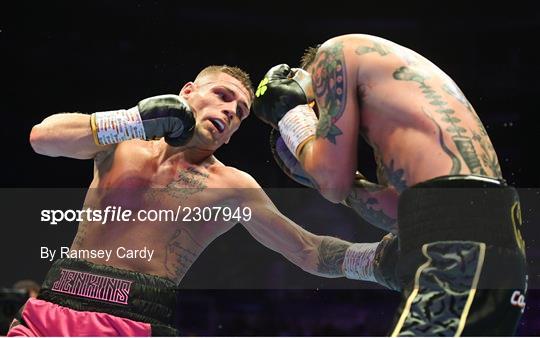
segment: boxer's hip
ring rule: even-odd
[[[92,263],[87,261],[75,259],[60,259],[54,262],[45,279],[38,297],[38,301],[43,301],[75,311],[91,312],[110,315],[127,321],[117,321],[123,325],[132,321],[133,326],[139,323],[150,324],[152,335],[178,335],[174,328],[176,315],[177,289],[173,281],[155,276]]]
[[[438,178],[418,184],[404,191],[400,197],[398,215],[400,253],[398,267],[398,274],[403,286],[402,300],[393,335],[457,335],[511,335],[515,330],[525,304],[527,278],[524,243],[520,233],[521,217],[517,191],[503,182],[474,176],[450,176]]]
[[[400,197],[398,211],[399,232],[401,251],[405,254],[412,250],[418,250],[425,242],[462,240],[483,242],[487,245],[502,248],[524,250],[524,245],[519,230],[521,222],[519,199],[516,189],[507,185],[501,181],[475,176],[443,176],[415,185],[405,190]]]
[[[410,282],[413,278],[418,266],[429,258],[433,260],[435,256],[452,260],[454,252],[458,254],[457,259],[463,259],[466,252],[479,259],[483,257],[483,272],[479,287],[486,288],[523,288],[526,273],[525,252],[525,245],[520,232],[521,217],[519,199],[516,189],[496,180],[473,176],[449,176],[438,178],[418,184],[404,191],[400,197],[398,215],[400,250],[400,274],[404,282]],[[478,243],[482,243],[485,249],[480,248]],[[464,268],[454,270],[459,273]]]

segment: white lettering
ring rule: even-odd
[[[154,253],[154,250],[148,250],[146,246],[142,249],[127,249],[124,247],[118,247],[116,251],[116,254],[118,258],[123,259],[127,258],[128,259],[145,259],[150,262],[152,258]]]
[[[510,301],[510,303],[514,306],[516,306],[522,309],[521,312],[524,312],[524,309],[526,305],[525,298],[525,297],[519,290],[515,290],[512,295]]]
[[[41,252],[41,256],[40,254],[41,259],[49,259],[49,261],[53,261],[55,256],[56,250],[51,250],[47,247],[42,247],[40,248]]]

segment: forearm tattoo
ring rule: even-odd
[[[351,243],[335,238],[329,237],[325,237],[322,241],[318,248],[318,258],[317,271],[324,274],[334,276],[343,276],[342,266],[346,250],[351,244]]]

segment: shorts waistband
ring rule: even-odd
[[[176,314],[177,293],[178,289],[173,281],[160,277],[98,264],[78,259],[59,259],[54,262],[45,279],[38,298],[80,311],[87,311],[102,312],[156,325],[175,326]]]
[[[521,223],[519,197],[515,188],[507,185],[505,181],[469,175],[439,177],[413,186],[403,191],[400,197],[398,209],[398,218],[400,243],[402,254],[417,249],[423,244],[436,241],[455,240],[464,240],[484,242],[489,245],[493,245],[505,248],[518,248],[520,237],[517,228]]]

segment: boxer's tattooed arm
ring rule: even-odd
[[[317,271],[325,275],[334,276],[343,276],[344,274],[342,268],[345,253],[351,243],[332,237],[324,237],[319,246],[317,252],[318,254]]]
[[[475,174],[486,175],[486,173],[475,150],[471,137],[467,135],[467,130],[460,125],[461,120],[454,116],[455,111],[448,107],[448,103],[430,86],[426,83],[427,77],[409,67],[404,66],[397,69],[393,74],[394,79],[402,81],[412,81],[418,83],[420,88],[426,99],[428,99],[430,104],[436,108],[435,112],[441,115],[442,121],[450,125],[446,130],[452,135],[452,139],[454,143],[471,173]]]
[[[382,56],[384,56],[390,53],[390,51],[387,47],[375,42],[374,41],[373,47],[365,46],[359,46],[354,52],[358,55],[362,55],[373,52],[377,53]]]
[[[202,251],[203,250],[203,246],[197,243],[186,229],[182,228],[176,230],[168,242],[165,249],[165,258],[164,265],[168,277],[172,280],[180,282],[185,274]]]
[[[317,127],[316,134],[317,138],[325,138],[336,145],[336,137],[342,134],[342,131],[336,126],[336,122],[340,119],[343,114],[346,102],[346,70],[344,56],[342,51],[343,47],[342,43],[338,42],[331,47],[319,50],[315,61],[312,79],[316,95],[318,99],[320,115],[320,119]]]

